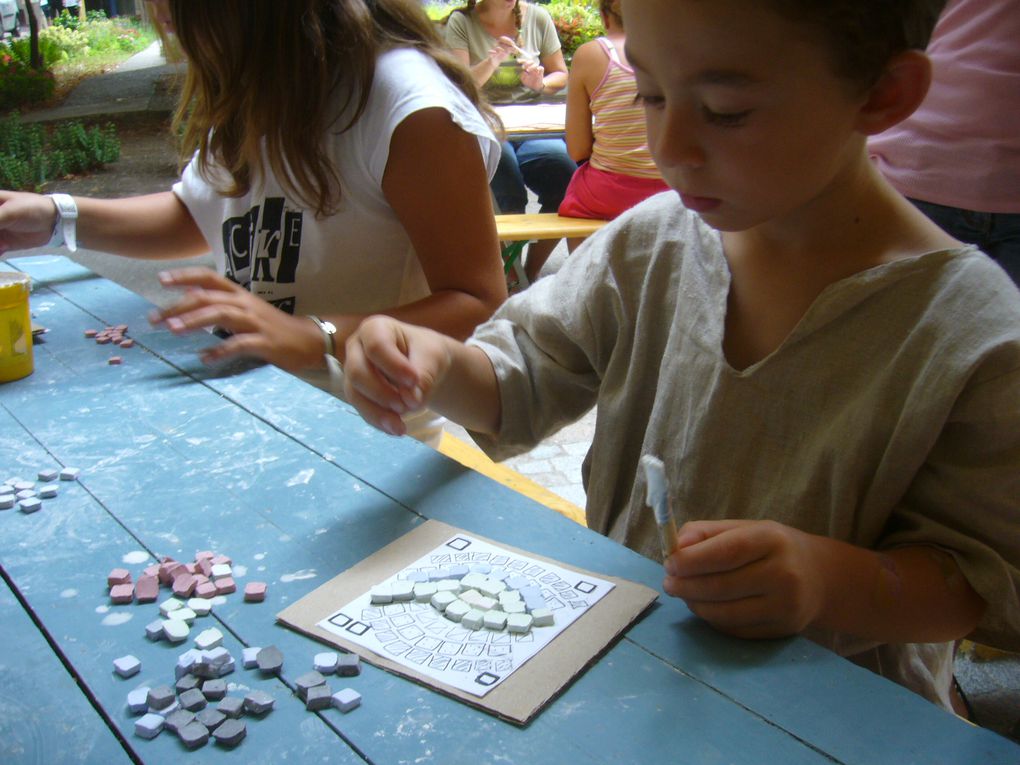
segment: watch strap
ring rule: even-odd
[[[332,322],[321,319],[314,315],[307,315],[307,318],[311,319],[318,327],[323,336],[324,342],[324,352],[327,357],[336,357],[336,350],[335,337],[337,330],[336,326]]]
[[[63,244],[72,252],[77,251],[76,232],[78,209],[74,199],[69,195],[62,192],[48,195],[55,205],[57,214],[54,229],[50,241],[47,246],[58,246]]]

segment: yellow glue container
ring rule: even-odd
[[[0,382],[12,381],[28,376],[34,370],[33,359],[31,322],[29,310],[30,277],[26,274],[14,272],[0,272]]]

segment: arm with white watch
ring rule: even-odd
[[[77,252],[77,231],[78,209],[74,200],[70,195],[62,193],[56,193],[47,195],[54,203],[56,210],[56,218],[54,228],[50,239],[46,246],[53,247],[64,245],[72,252]]]

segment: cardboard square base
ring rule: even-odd
[[[357,654],[369,663],[413,680],[506,720],[523,725],[602,653],[657,597],[656,591],[637,583],[581,569],[433,520],[428,521],[329,581],[279,613],[276,619],[286,626],[321,641]],[[459,532],[498,546],[510,552],[557,565],[581,575],[596,576],[614,584],[613,589],[575,622],[486,696],[479,698],[443,683],[318,627],[318,622],[388,578],[393,576]]]

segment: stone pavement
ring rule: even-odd
[[[138,54],[111,72],[85,81],[57,108],[28,115],[24,118],[38,121],[135,112],[168,113],[174,106],[163,85],[166,76],[180,70],[180,65],[168,65],[162,58],[157,44]],[[976,713],[977,721],[998,732],[1020,741],[1020,654],[995,655],[967,650],[962,653],[955,667],[962,687]],[[577,422],[565,428],[529,452],[507,461],[506,465],[576,505],[584,506],[584,492],[581,483],[580,466],[594,433],[595,416],[593,411]],[[155,272],[166,267],[166,262],[149,264],[109,257],[102,268],[93,268],[108,278],[124,284],[157,303],[167,298],[148,285],[156,285]],[[567,252],[562,242],[550,258],[543,275],[555,271]],[[470,443],[470,438],[462,428],[450,426],[452,434]],[[140,278],[137,268],[151,266],[151,272]],[[81,259],[90,267],[94,266],[87,253]]]

